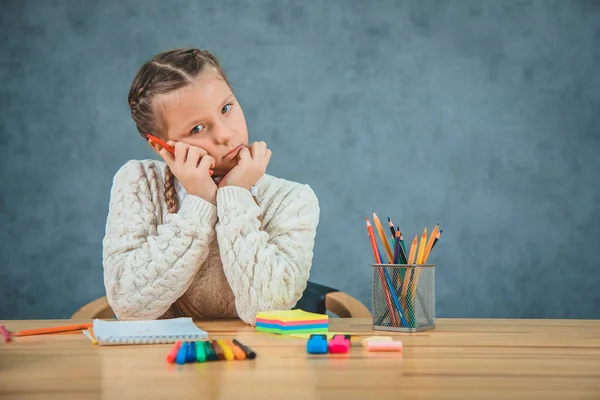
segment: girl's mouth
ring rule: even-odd
[[[244,145],[239,144],[241,145],[239,145],[227,153],[223,158],[224,159],[228,160],[232,160],[237,156],[239,152],[244,146]]]

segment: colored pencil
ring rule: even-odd
[[[88,329],[87,327],[88,334],[89,334],[93,345],[97,345],[98,343],[98,342],[95,336],[92,328],[90,326]]]
[[[46,334],[62,332],[65,332],[81,330],[85,330],[93,326],[90,322],[85,324],[81,324],[61,326],[24,330],[18,331],[13,334],[15,336],[26,336]]]
[[[414,264],[415,262],[416,251],[417,247],[418,239],[418,235],[415,235],[415,236],[412,242],[408,260],[408,264]]]
[[[396,232],[393,224],[390,218],[388,216],[388,225],[390,230],[392,234],[392,238],[395,239],[396,235]]]
[[[401,234],[400,243],[403,251],[405,255],[406,263],[408,259],[406,256],[407,254],[404,239],[402,233]],[[398,226],[397,230],[400,231],[400,229]]]
[[[439,232],[437,234],[433,244],[432,248],[435,247],[435,246],[439,240],[441,236],[441,234],[443,230],[439,230]]]
[[[418,239],[417,235],[416,234],[413,240],[408,260],[408,265],[414,264],[415,258]],[[407,296],[408,288],[409,288],[410,278],[406,277],[403,282],[402,291],[402,295],[403,297]],[[411,273],[413,270],[411,267]],[[412,273],[411,274],[412,277]]]
[[[401,250],[404,254],[402,263],[406,263],[407,261],[406,254],[406,250],[403,237],[401,232],[399,226],[395,228],[394,227],[393,223],[389,217],[388,218],[388,223],[391,233],[392,231],[392,236],[395,240],[396,234],[396,232],[400,232],[400,243],[402,248]]]
[[[439,230],[439,222],[432,231],[426,247],[424,256],[423,257],[423,264],[425,264],[426,263],[434,243],[436,237]]]
[[[384,271],[386,279],[390,288],[391,288],[392,297],[396,306],[396,310],[398,313],[400,317],[401,321],[403,327],[407,327],[409,326],[407,321],[402,310],[402,307],[399,301],[396,293],[393,289],[393,285],[391,277],[388,272],[386,268]],[[392,313],[393,317],[396,314]]]
[[[381,282],[385,294],[386,300],[392,321],[393,324],[397,325],[397,323],[393,309],[392,303],[390,298],[390,294],[387,286],[385,277],[383,272],[381,268],[378,268]],[[366,222],[368,234],[370,239],[372,248],[374,253],[376,263],[381,265],[381,257],[378,251],[372,226],[368,218],[366,218]]]
[[[424,265],[424,259],[425,249],[427,245],[427,228],[424,228],[424,230],[419,247],[417,258],[417,265]],[[418,281],[421,271],[421,267],[417,267],[416,272],[415,272],[410,286],[411,294],[411,301],[413,301],[416,293],[416,289]]]
[[[423,258],[425,251],[426,244],[427,238],[427,228],[424,228],[424,229],[419,246],[419,248],[417,254],[417,260],[416,264],[420,266],[423,262]]]
[[[398,264],[400,255],[400,247],[401,249],[400,242],[400,232],[396,232],[395,234],[394,247],[394,264]]]
[[[375,226],[382,241],[390,264],[393,264],[393,255],[384,232],[380,221],[375,212],[373,212],[373,218]]]
[[[399,240],[400,244],[399,253],[400,259],[402,264],[407,264],[408,262],[408,260],[405,248],[404,247],[404,240],[402,234],[398,227],[397,232],[399,235]]]

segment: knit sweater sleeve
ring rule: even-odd
[[[223,187],[217,191],[217,207],[218,219],[216,230],[224,272],[235,298],[235,304],[238,315],[243,321],[251,325],[255,325],[256,312],[293,308],[306,287],[312,262],[314,242],[319,218],[319,205],[315,194],[308,185],[299,185],[284,195],[275,214],[262,231],[258,218],[261,211],[249,191],[238,187]]]
[[[111,191],[103,248],[104,280],[108,301],[116,315],[120,320],[156,319],[163,315],[175,301],[185,293],[201,265],[207,259],[209,243],[215,236],[216,210],[214,205],[198,197],[190,195],[186,196],[177,214],[170,214],[162,221],[161,212],[162,206],[157,204],[155,192],[162,189],[154,169],[146,169],[139,161],[129,161],[115,174]]]

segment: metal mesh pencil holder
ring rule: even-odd
[[[403,332],[416,332],[435,329],[435,264],[415,265],[400,264],[396,265],[388,264],[372,264],[372,304],[373,330],[387,330]]]

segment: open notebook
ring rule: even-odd
[[[134,321],[107,321],[95,319],[92,328],[94,336],[100,345],[133,344],[148,344],[171,343],[178,341],[193,341],[202,340],[208,338],[208,333],[197,327],[191,318],[175,318],[173,319]],[[88,332],[84,331],[84,334],[91,340]]]

